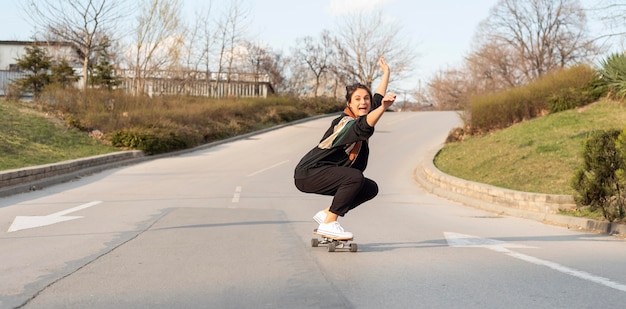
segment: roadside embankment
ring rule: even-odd
[[[477,208],[500,214],[524,218],[575,229],[588,230],[601,233],[626,235],[626,225],[557,214],[560,209],[572,209],[576,206],[573,197],[569,195],[557,195],[533,193],[505,189],[481,183],[464,180],[444,173],[437,169],[433,162],[436,152],[430,155],[426,156],[424,160],[415,170],[415,178],[425,190],[438,196],[446,198]]]

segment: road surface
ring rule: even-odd
[[[385,113],[370,141],[372,151],[366,175],[379,183],[379,196],[340,219],[344,227],[354,233],[359,252],[327,252],[324,247],[311,248],[313,214],[329,205],[330,197],[301,193],[293,186],[293,169],[302,155],[317,143],[333,118],[329,117],[308,121],[210,148],[115,169],[37,191],[0,199],[0,308],[426,308],[567,308],[618,307],[626,301],[626,243],[619,239],[482,211],[426,193],[414,179],[414,170],[431,150],[440,147],[450,129],[459,125],[458,114],[451,112]]]

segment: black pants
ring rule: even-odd
[[[375,197],[378,193],[378,186],[374,181],[365,177],[361,171],[353,168],[345,167],[330,167],[309,177],[302,179],[295,179],[295,186],[301,191],[307,193],[313,193],[331,196],[334,196],[330,209],[331,212],[340,216],[344,216],[349,211],[363,203]]]

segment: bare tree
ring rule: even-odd
[[[603,42],[601,44],[606,50],[611,48],[623,50],[626,42],[624,36],[626,33],[626,21],[624,17],[626,14],[626,2],[619,0],[598,0],[590,7],[586,8],[589,16],[596,19],[603,26],[602,29],[598,29],[599,32],[594,39],[595,42]],[[611,46],[614,44],[619,46]]]
[[[233,66],[237,47],[244,41],[244,35],[246,32],[248,24],[249,13],[240,0],[231,0],[230,4],[222,14],[217,23],[217,30],[215,34],[215,38],[218,43],[217,77],[214,88],[216,88],[218,81],[221,77],[222,73],[226,70],[226,79],[229,85],[233,71]]]
[[[379,68],[378,61],[379,57],[384,56],[393,72],[391,80],[401,80],[410,70],[417,55],[410,40],[402,37],[401,26],[397,23],[383,20],[383,16],[380,12],[370,13],[359,12],[342,19],[344,23],[339,27],[339,32],[336,39],[336,46],[338,53],[338,57],[335,61],[339,75],[344,75],[346,79],[361,82],[372,88],[373,81],[379,78],[382,73]]]
[[[29,0],[23,8],[32,19],[36,26],[40,28],[53,39],[72,43],[78,52],[83,64],[83,76],[82,81],[83,89],[87,88],[88,83],[89,61],[95,54],[111,44],[108,39],[116,32],[114,30],[119,20],[124,17],[129,10],[124,1],[110,0]]]
[[[501,72],[508,73],[513,75],[508,77],[500,76],[500,78],[511,84],[519,84],[519,76],[523,76],[523,82],[531,81],[557,68],[562,68],[575,63],[586,61],[598,51],[589,36],[587,28],[585,12],[578,0],[501,0],[492,8],[488,17],[480,24],[477,35],[479,50],[473,54],[473,63],[479,63],[478,59]],[[486,53],[483,47],[489,47],[503,49],[508,53]],[[497,59],[488,59],[492,56],[497,56]],[[506,60],[502,57],[513,57]],[[508,66],[503,69],[502,64]]]
[[[469,77],[466,71],[457,69],[446,69],[438,72],[431,80],[428,85],[428,92],[431,102],[440,110],[452,110],[469,109],[470,97],[474,91],[471,79]]]
[[[511,46],[507,45],[503,45],[498,42],[488,42],[465,58],[465,68],[470,78],[476,85],[475,90],[480,93],[500,90],[521,85],[526,80],[524,75],[520,71],[515,69],[517,65],[516,61],[515,52]]]
[[[333,47],[333,40],[328,30],[324,30],[318,39],[308,36],[301,39],[297,40],[297,44],[292,53],[292,57],[299,63],[305,66],[311,74],[313,74],[314,80],[313,93],[316,98],[318,95],[318,90],[324,76],[333,70],[335,55],[335,50]]]
[[[134,43],[134,60],[132,65],[134,73],[133,91],[136,95],[143,94],[146,78],[158,70],[162,70],[166,66],[174,63],[178,63],[180,53],[182,34],[180,23],[180,16],[181,4],[180,0],[145,0],[141,2],[141,11],[137,20],[136,31],[136,37]]]
[[[255,85],[256,95],[260,95],[260,83],[263,82],[265,83],[270,82],[275,78],[278,82],[282,82],[282,75],[280,71],[278,60],[280,59],[280,55],[272,51],[269,47],[261,45],[260,43],[246,42],[244,44],[246,52],[245,53],[244,67],[241,67],[242,71],[253,74]]]

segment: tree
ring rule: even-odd
[[[43,47],[34,44],[25,48],[26,54],[17,60],[17,65],[20,70],[26,73],[25,77],[15,80],[15,84],[20,91],[21,92],[31,92],[37,98],[45,86],[49,84],[51,80],[49,72],[52,65],[52,57],[47,54],[47,50]]]
[[[243,37],[248,26],[247,21],[249,17],[249,13],[240,0],[231,0],[230,5],[222,13],[222,15],[217,22],[217,30],[214,35],[214,37],[218,45],[217,66],[217,78],[215,79],[214,90],[216,90],[218,82],[222,77],[222,73],[226,70],[226,82],[230,83],[233,70],[233,65],[236,54],[236,49],[243,41]],[[230,86],[228,90],[230,96]]]
[[[101,50],[99,51],[96,58],[96,62],[93,66],[91,72],[90,86],[102,87],[108,90],[112,90],[115,87],[120,85],[122,81],[115,75],[115,68],[111,61],[112,57],[108,50],[108,46],[106,46]]]
[[[242,69],[248,72],[254,74],[256,85],[255,94],[259,95],[259,82],[264,81],[271,81],[275,80],[278,82],[282,82],[283,77],[279,66],[280,55],[274,52],[268,47],[250,42],[243,43],[246,51],[245,56],[245,67]],[[264,80],[259,80],[260,77]]]
[[[548,73],[554,69],[565,67],[572,64],[587,61],[599,51],[588,36],[585,13],[578,0],[500,0],[491,10],[489,15],[480,25],[476,35],[477,49],[470,57],[474,64],[480,64],[481,71],[488,72],[501,81],[513,85],[534,80]],[[500,51],[507,51],[503,53],[486,53],[486,50]]]
[[[338,56],[335,60],[338,78],[347,81],[355,81],[363,83],[371,88],[373,81],[381,77],[382,73],[378,64],[379,57],[384,56],[393,72],[391,80],[400,80],[409,72],[417,54],[413,48],[411,41],[399,35],[403,33],[399,24],[383,20],[383,15],[378,12],[367,14],[363,12],[358,12],[343,19],[344,23],[339,26],[339,32],[335,41]]]
[[[136,31],[136,38],[134,42],[134,61],[132,61],[132,66],[134,73],[133,94],[139,95],[144,93],[145,79],[159,70],[163,69],[166,65],[178,62],[179,49],[182,44],[180,40],[180,18],[181,4],[180,0],[143,0],[141,3],[141,10],[140,15],[137,20]]]
[[[431,101],[440,110],[452,110],[469,109],[470,99],[470,95],[474,92],[472,82],[469,78],[469,74],[465,71],[457,69],[446,69],[439,72],[433,77],[428,85],[428,93]],[[465,120],[469,123],[468,119]]]
[[[111,42],[105,39],[107,34],[117,33],[114,29],[118,20],[125,16],[129,11],[123,0],[29,0],[24,7],[25,12],[31,17],[37,26],[41,28],[55,40],[66,42],[73,44],[82,60],[83,68],[83,89],[87,89],[89,61],[92,56]]]
[[[328,30],[324,30],[318,39],[308,36],[298,40],[297,45],[293,50],[293,58],[299,63],[303,64],[314,77],[314,81],[313,91],[314,97],[318,97],[318,90],[324,76],[333,70],[335,51],[333,47],[333,40]]]
[[[594,39],[595,42],[603,41],[602,45],[611,45],[611,42],[615,41],[623,47],[624,43],[624,34],[626,34],[626,21],[624,17],[626,14],[626,3],[620,0],[600,0],[596,3],[594,3],[593,7],[586,9],[590,12],[590,16],[595,17],[601,22],[603,26],[602,33],[600,33]]]
[[[59,85],[62,89],[66,88],[79,80],[79,77],[75,74],[74,70],[66,59],[62,59],[53,64],[49,71],[51,71],[50,82],[53,84]]]

